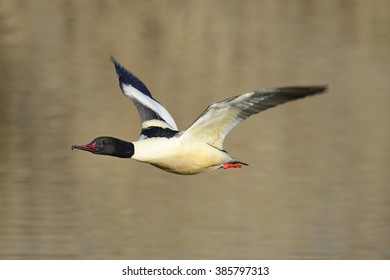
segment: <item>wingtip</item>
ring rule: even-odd
[[[318,92],[327,92],[328,90],[328,85],[324,84],[326,85],[315,86],[315,88],[319,89],[318,90]]]
[[[111,61],[114,65],[116,72],[119,78],[120,77],[123,75],[123,71],[125,71],[124,66],[123,68],[111,54],[111,58],[110,56]]]
[[[328,85],[315,85],[311,86],[301,86],[283,87],[278,89],[284,91],[293,95],[304,96],[313,95],[323,93],[328,91]]]
[[[328,85],[317,85],[315,86],[310,86],[306,87],[306,91],[305,96],[315,95],[325,93],[328,91]]]
[[[114,65],[116,72],[117,75],[119,79],[119,83],[121,88],[123,89],[123,85],[130,85],[140,91],[144,94],[151,97],[151,96],[150,92],[144,83],[128,70],[116,61],[116,59],[112,56],[111,55],[111,60]]]
[[[308,92],[310,96],[310,94],[315,94],[324,93],[328,91],[328,85],[317,85],[315,86],[309,86],[305,87],[307,92]]]

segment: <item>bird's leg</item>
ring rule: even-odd
[[[226,162],[222,164],[222,168],[224,169],[233,168],[242,168],[242,165],[236,162]]]

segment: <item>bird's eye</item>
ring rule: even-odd
[[[106,146],[107,145],[107,141],[105,140],[103,140],[102,143],[103,146]]]

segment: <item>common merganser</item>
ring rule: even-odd
[[[112,58],[123,94],[132,100],[139,114],[141,122],[141,133],[138,140],[133,142],[124,141],[113,137],[103,136],[95,138],[91,143],[84,145],[73,145],[72,149],[84,150],[95,154],[115,156],[121,158],[132,158],[141,162],[145,162],[169,172],[185,175],[194,174],[217,169],[240,168],[247,163],[236,160],[224,150],[223,143],[227,134],[242,121],[252,115],[286,102],[312,95],[325,92],[327,86],[306,86],[271,88],[260,89],[211,104],[186,130],[180,131],[171,115],[158,101],[154,99],[145,84],[122,66],[113,58]]]

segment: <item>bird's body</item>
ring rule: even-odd
[[[237,125],[248,117],[259,112],[286,102],[326,91],[326,87],[322,86],[271,88],[258,90],[230,98],[211,104],[194,122],[187,130],[179,131],[174,120],[167,110],[157,101],[153,98],[146,86],[136,77],[112,59],[119,79],[120,86],[124,94],[132,100],[140,116],[141,122],[141,131],[139,139],[133,142],[129,142],[106,136],[96,138],[88,145],[75,145],[71,148],[85,150],[96,154],[109,155],[124,158],[132,158],[138,161],[149,163],[166,171],[182,175],[195,174],[220,168],[239,168],[246,164],[236,160],[223,149],[223,143],[226,135]]]
[[[226,152],[218,149],[204,142],[186,142],[180,135],[179,137],[167,138],[151,138],[139,141],[133,142],[135,152],[132,158],[138,161],[149,163],[157,167],[169,172],[186,175],[195,174],[220,168],[224,162],[235,161]]]

